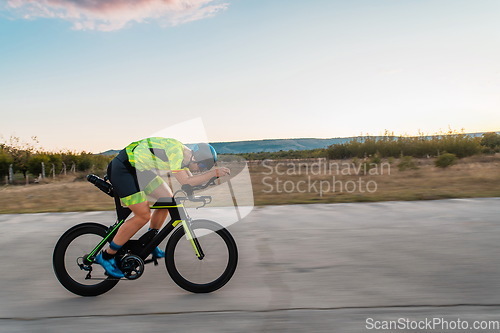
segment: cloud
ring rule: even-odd
[[[66,20],[72,22],[74,30],[92,30],[109,31],[118,30],[133,22],[139,23],[148,22],[157,22],[163,26],[173,26],[210,17],[227,8],[228,4],[217,0],[7,0],[6,9],[13,13],[15,17],[20,17],[25,19],[44,18],[54,18]]]

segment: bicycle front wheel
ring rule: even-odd
[[[73,293],[82,296],[97,296],[111,290],[120,280],[108,278],[105,274],[104,268],[97,264],[85,263],[84,259],[95,246],[101,242],[106,235],[107,228],[102,225],[94,223],[84,223],[72,228],[62,235],[55,247],[53,255],[53,267],[57,278],[64,287]]]
[[[185,290],[195,293],[206,293],[215,291],[225,285],[232,277],[236,269],[238,258],[237,246],[229,231],[215,222],[207,220],[196,220],[191,222],[191,228],[201,247],[204,254],[204,258],[200,260],[196,255],[190,241],[185,238],[185,231],[182,226],[174,232],[167,243],[165,264],[168,272],[175,283]]]

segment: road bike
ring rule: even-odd
[[[56,277],[63,286],[72,293],[83,296],[96,296],[108,292],[121,280],[135,280],[143,276],[145,264],[153,263],[158,266],[158,260],[150,254],[171,233],[165,248],[165,265],[170,276],[177,285],[192,293],[209,293],[223,287],[231,278],[235,272],[238,260],[238,250],[234,239],[228,230],[214,221],[202,219],[191,220],[184,205],[188,201],[199,203],[199,209],[213,201],[211,196],[195,196],[194,192],[215,184],[216,177],[209,180],[206,184],[197,186],[183,185],[173,198],[159,198],[150,208],[155,209],[169,209],[170,220],[157,234],[155,230],[150,230],[137,239],[130,240],[117,252],[116,261],[126,278],[119,279],[107,276],[103,268],[94,262],[96,256],[113,238],[119,228],[131,213],[130,209],[121,205],[120,198],[114,193],[113,188],[106,177],[103,179],[95,175],[88,175],[86,179],[114,199],[116,208],[117,218],[116,222],[108,227],[101,224],[90,222],[79,224],[66,231],[57,242],[53,254],[53,266]]]

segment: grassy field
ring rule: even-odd
[[[321,164],[317,161],[302,162],[298,161],[290,161],[256,162],[249,165],[256,205],[351,202],[365,202],[399,200],[425,200],[449,198],[488,197],[500,197],[500,156],[474,156],[459,160],[457,164],[445,169],[435,168],[433,159],[415,159],[418,169],[398,171],[399,160],[382,160],[382,164],[366,170],[357,162],[350,160],[329,161]],[[107,210],[114,209],[113,200],[87,182],[80,175],[76,177],[68,176],[49,183],[11,186],[0,187],[0,213],[20,213]]]
[[[284,165],[277,169],[281,174],[291,170],[291,175],[277,175],[275,171],[270,175],[264,175],[270,172],[269,166],[258,165],[252,168],[253,183],[256,205],[277,204],[320,203],[388,201],[397,200],[426,200],[450,198],[489,197],[500,197],[500,156],[476,156],[459,160],[457,164],[445,169],[434,167],[434,159],[421,159],[415,160],[418,168],[399,172],[398,166],[399,160],[382,160],[382,167],[373,168],[365,174],[363,168],[360,173],[342,174],[346,167],[341,167],[339,172],[335,169],[315,175],[309,169],[311,184],[315,179],[318,191],[313,188],[310,192],[301,193],[297,190],[309,190],[309,184],[302,183],[302,188],[295,187],[295,191],[285,193],[285,186],[273,187],[274,191],[267,193],[263,192],[271,189],[268,183],[276,184],[276,179],[283,178],[283,182],[291,179],[287,190],[293,189],[291,185],[306,180],[309,176],[304,173],[300,174],[294,174],[294,169]],[[321,181],[325,182],[325,190],[330,183],[330,190],[320,194],[319,185]],[[333,176],[338,184],[333,192]],[[264,177],[271,177],[271,181],[263,182]],[[330,161],[339,164],[345,161]],[[359,186],[359,184],[370,184],[370,186]],[[282,192],[276,193],[279,188]]]

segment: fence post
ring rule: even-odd
[[[26,173],[26,185],[29,185],[29,175],[30,174]]]
[[[44,162],[41,162],[42,171],[41,176],[42,179],[45,179],[45,166]]]
[[[52,167],[51,172],[54,180],[55,178],[55,164],[52,164]]]
[[[73,161],[71,168],[71,171],[72,173],[76,173],[76,165]]]
[[[12,184],[13,182],[14,175],[13,170],[13,164],[10,164],[9,167],[9,175],[8,173],[9,180],[9,184]]]
[[[65,162],[62,162],[62,165],[61,174],[65,173],[63,174],[66,175],[66,166]]]
[[[8,185],[9,183],[9,179],[7,175],[5,177],[5,184]]]

